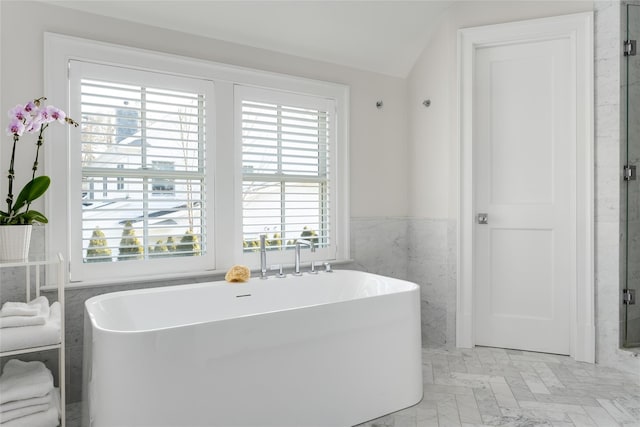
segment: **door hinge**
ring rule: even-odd
[[[634,165],[625,165],[623,170],[624,178],[625,181],[629,181],[636,180],[636,166]]]
[[[635,56],[636,54],[636,40],[625,40],[624,42],[623,53],[624,51],[624,56]]]
[[[623,304],[626,305],[633,305],[636,303],[635,300],[635,290],[633,289],[623,289]]]

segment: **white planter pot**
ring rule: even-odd
[[[28,258],[30,241],[32,228],[32,225],[4,225],[0,227],[0,261],[23,261]]]

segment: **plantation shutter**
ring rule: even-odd
[[[319,249],[331,245],[331,155],[331,130],[333,121],[328,100],[304,96],[286,96],[274,91],[253,91],[245,87],[240,100],[241,118],[242,172],[243,181],[242,202],[243,247],[245,252],[254,251],[258,244],[260,234],[267,234],[267,244],[271,250],[292,247],[297,239],[301,238],[313,241]]]
[[[203,256],[207,250],[205,167],[205,142],[206,100],[204,94],[165,87],[151,79],[154,85],[143,80],[134,84],[98,79],[83,78],[80,83],[81,125],[82,223],[83,262],[111,262],[183,256]]]

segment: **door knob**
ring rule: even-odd
[[[477,216],[477,223],[480,224],[488,224],[488,214],[486,213],[478,213]]]

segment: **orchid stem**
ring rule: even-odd
[[[43,134],[44,130],[48,127],[48,124],[41,126],[36,145],[37,146],[35,160],[32,169],[33,173],[32,174],[32,179],[36,178],[35,177],[36,172],[38,168],[39,151],[44,142]]]
[[[11,215],[13,200],[13,182],[15,178],[14,165],[16,146],[20,136],[13,134],[13,144],[10,165],[8,173],[9,184],[8,189],[8,195],[6,201],[8,205],[8,209],[7,214]]]
[[[34,163],[32,169],[32,180],[35,179],[36,172],[38,168],[39,151],[44,142],[43,131],[48,127],[48,123],[41,126],[40,131],[38,137],[36,145],[36,154]],[[29,200],[26,206],[26,211],[28,211],[32,202]]]

